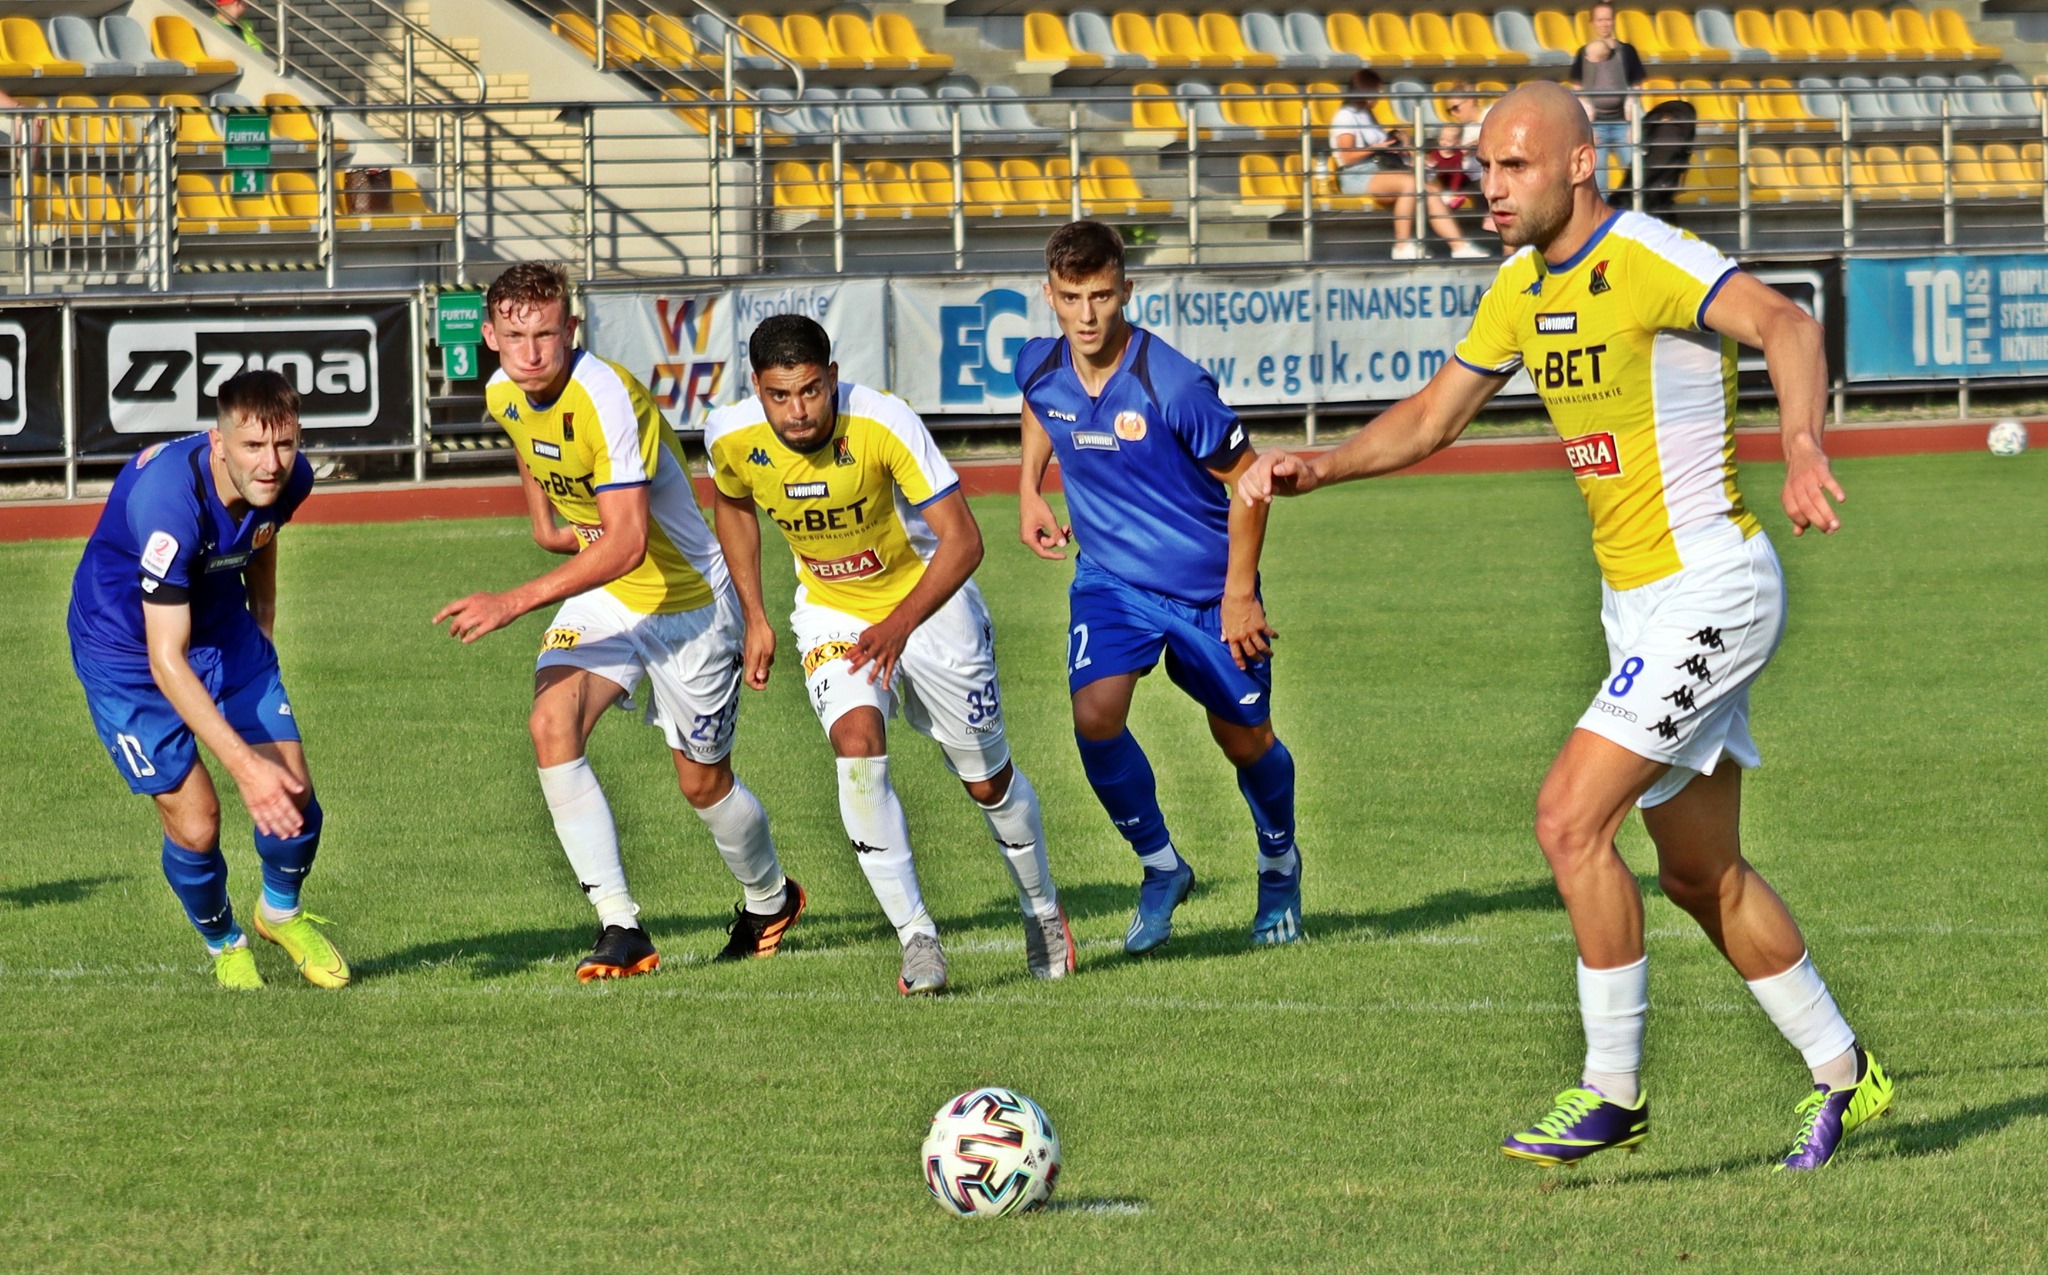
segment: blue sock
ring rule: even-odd
[[[163,873],[194,927],[212,948],[220,949],[240,937],[240,931],[234,921],[227,891],[228,867],[218,845],[201,852],[185,850],[167,837],[163,839],[161,860]]]
[[[1170,850],[1170,838],[1157,800],[1155,775],[1146,756],[1132,734],[1127,729],[1112,740],[1091,740],[1075,734],[1086,777],[1118,830],[1140,857]]]
[[[323,812],[316,796],[310,795],[303,811],[304,823],[300,834],[290,838],[276,838],[257,831],[254,838],[262,869],[264,902],[276,912],[290,912],[298,910],[301,887],[316,855],[323,824]]]
[[[1295,766],[1290,751],[1278,739],[1257,761],[1238,770],[1238,785],[1251,811],[1260,846],[1260,870],[1290,873],[1298,868],[1298,858],[1295,853]]]

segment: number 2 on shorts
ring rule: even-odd
[[[1089,631],[1086,623],[1073,626],[1072,632],[1076,640],[1071,665],[1072,670],[1077,671],[1089,666],[1093,662],[1086,654],[1089,637]]]

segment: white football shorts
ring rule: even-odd
[[[592,590],[564,601],[545,634],[537,669],[566,666],[583,669],[617,683],[625,692],[616,707],[642,712],[646,721],[662,730],[671,748],[704,765],[718,762],[729,754],[741,699],[744,622],[735,596],[728,587],[703,607],[673,614],[645,614],[632,610],[604,589]],[[644,674],[650,685],[644,708],[636,704],[632,695]]]
[[[1003,723],[991,624],[983,597],[971,579],[911,635],[889,685],[868,682],[870,667],[850,670],[845,656],[869,622],[834,609],[808,603],[800,593],[791,619],[812,705],[826,731],[846,712],[862,706],[878,708],[885,720],[893,716],[899,698],[907,724],[939,744],[954,775],[968,782],[984,780],[1001,771],[1011,761]]]
[[[1637,802],[1647,808],[1671,799],[1699,774],[1711,774],[1724,756],[1742,768],[1758,767],[1761,759],[1749,729],[1749,689],[1777,649],[1785,624],[1785,586],[1781,567],[1768,537],[1760,531],[1664,579],[1622,592],[1603,585],[1602,621],[1610,657],[1610,672],[1577,725],[1639,755],[1672,766]]]

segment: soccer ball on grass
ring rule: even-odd
[[[2014,420],[2004,420],[1996,423],[1989,431],[1987,441],[1990,452],[1998,456],[2018,456],[2026,450],[2029,442],[2028,431],[2021,422]]]
[[[984,1087],[955,1096],[934,1115],[921,1154],[927,1188],[939,1205],[960,1216],[997,1217],[1041,1208],[1050,1196],[1062,1165],[1059,1137],[1044,1110],[1029,1098],[1003,1087]]]

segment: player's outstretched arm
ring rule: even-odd
[[[850,669],[857,670],[870,663],[869,682],[888,682],[911,634],[963,585],[982,561],[984,548],[978,524],[957,487],[921,510],[939,543],[920,580],[886,618],[864,630],[846,657]]]
[[[157,686],[197,739],[217,756],[236,783],[253,822],[265,835],[283,838],[296,837],[303,827],[303,817],[294,798],[304,792],[306,786],[281,765],[254,751],[228,723],[188,661],[192,625],[190,605],[143,602],[146,644],[152,676]]]
[[[743,615],[745,627],[743,665],[745,680],[755,690],[765,690],[774,658],[776,636],[765,609],[761,572],[761,536],[756,503],[750,496],[731,496],[713,488],[713,524]]]
[[[1059,549],[1071,541],[1071,525],[1061,523],[1042,494],[1042,481],[1053,455],[1053,447],[1049,436],[1031,408],[1027,404],[1022,411],[1021,438],[1022,460],[1020,478],[1020,540],[1038,556],[1051,560],[1062,560],[1065,556]]]
[[[1269,624],[1257,591],[1258,571],[1271,504],[1232,500],[1228,516],[1229,550],[1224,593],[1221,606],[1222,635],[1239,669],[1270,656],[1270,641],[1278,636]],[[1226,472],[1210,472],[1233,490],[1257,461],[1257,453],[1246,450]]]
[[[503,627],[527,612],[613,582],[637,568],[645,559],[648,539],[649,501],[648,486],[641,484],[596,492],[599,523],[594,541],[574,558],[528,583],[500,593],[480,592],[446,605],[434,618],[434,624],[450,621],[450,635],[468,643]]]
[[[1782,442],[1788,468],[1781,502],[1797,537],[1811,527],[1830,534],[1839,528],[1839,519],[1827,498],[1842,502],[1846,496],[1834,477],[1822,446],[1827,380],[1824,332],[1820,324],[1790,300],[1748,274],[1737,272],[1729,277],[1706,310],[1704,324],[1716,332],[1763,351],[1779,405]]]
[[[1277,450],[1265,452],[1236,484],[1242,502],[1265,505],[1274,497],[1298,495],[1334,483],[1377,476],[1403,469],[1450,445],[1508,379],[1504,376],[1481,372],[1452,359],[1421,390],[1388,409],[1341,446],[1328,453],[1308,457]]]
[[[573,529],[558,524],[551,502],[546,493],[533,478],[523,458],[515,452],[515,458],[530,519],[533,539],[539,547],[556,554],[569,555],[579,552],[580,541]]]

